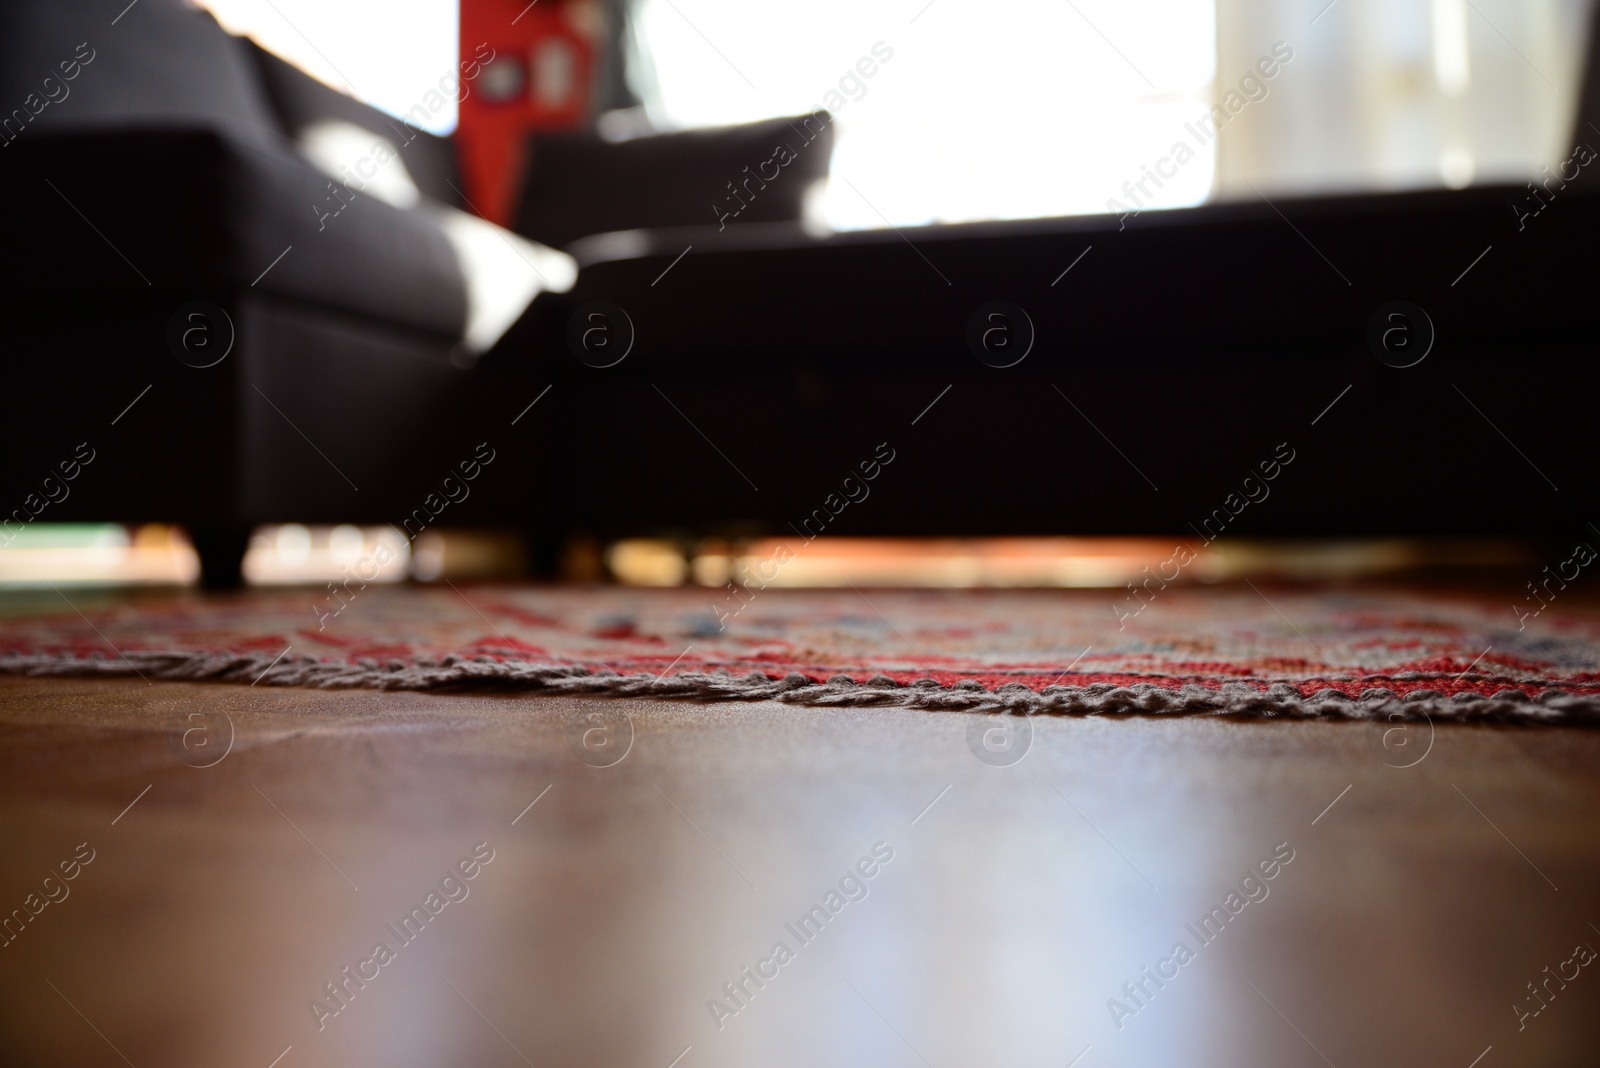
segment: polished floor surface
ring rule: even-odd
[[[498,1065],[689,1067],[720,1065],[1389,1065],[1592,1065],[1600,1036],[1600,968],[1585,964],[1600,943],[1600,732],[1568,729],[1129,718],[998,720],[967,714],[495,695],[334,692],[221,685],[0,678],[0,1059],[9,1065]]]

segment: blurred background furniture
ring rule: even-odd
[[[1562,196],[1562,223],[1520,234],[1508,205],[1524,192],[1510,186],[1461,190],[1227,204],[1144,215],[1121,229],[1113,216],[809,236],[793,226],[682,229],[583,244],[578,287],[530,313],[546,338],[592,300],[624,308],[638,339],[626,362],[599,370],[531,339],[495,355],[532,361],[529,383],[555,381],[560,399],[537,425],[565,460],[535,478],[574,522],[601,530],[683,529],[791,534],[881,441],[909,458],[871,485],[872,501],[844,509],[829,533],[915,535],[1160,533],[1187,537],[1285,441],[1299,458],[1230,532],[1244,535],[1560,534],[1582,527],[1598,484],[1583,399],[1600,384],[1593,346],[1594,305],[1587,295],[1600,281],[1587,239],[1600,225],[1600,195],[1575,191]],[[1413,368],[1387,367],[1368,346],[1368,325],[1382,306],[1403,299],[1423,308],[1438,335],[1429,356]],[[1024,361],[1004,370],[981,363],[968,346],[971,319],[992,300],[1006,300],[1027,314],[1010,328],[1036,335]]]

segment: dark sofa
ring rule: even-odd
[[[402,515],[427,492],[441,437],[465,444],[475,428],[441,425],[467,375],[450,360],[462,336],[467,298],[459,260],[438,223],[427,214],[336,191],[290,144],[296,125],[319,113],[385,131],[428,194],[448,196],[449,146],[327,89],[174,0],[145,0],[137,4],[75,0],[0,8],[0,102],[14,107],[0,141],[0,192],[10,216],[0,262],[0,305],[6,324],[6,357],[0,376],[12,412],[0,425],[0,511],[12,523],[94,519],[179,521],[192,527],[211,582],[233,582],[249,527],[271,520],[371,522]],[[66,498],[40,510],[39,481],[84,441],[98,455]],[[176,312],[197,302],[225,312],[187,311],[175,337],[214,352],[232,335],[231,353],[209,368],[201,351],[182,361],[169,336]]]
[[[529,492],[565,502],[567,523],[599,532],[814,534],[957,535],[1112,534],[1287,536],[1517,535],[1564,547],[1599,531],[1600,451],[1593,440],[1594,399],[1600,386],[1599,170],[1571,162],[1530,183],[1387,194],[1252,198],[1174,211],[810,235],[797,225],[743,221],[593,237],[570,246],[582,264],[576,288],[532,307],[506,360],[563,399],[536,428],[572,462],[530,474]],[[601,304],[621,309],[636,337],[627,360],[601,369],[539,341]],[[1570,144],[1600,159],[1600,21],[1593,24]],[[841,480],[885,441],[898,457],[856,502],[841,493]],[[996,341],[1034,334],[1026,359],[980,349],[994,301],[1007,304]],[[1241,485],[1284,446],[1296,456],[1270,484]]]
[[[1102,216],[807,237],[794,226],[703,227],[581,242],[578,286],[529,312],[545,336],[597,300],[624,309],[637,337],[626,361],[600,370],[560,352],[539,357],[531,377],[554,382],[561,400],[539,425],[574,461],[541,475],[542,495],[569,502],[572,521],[598,531],[766,532],[792,536],[881,441],[900,457],[871,487],[871,500],[838,509],[828,533],[918,535],[1145,533],[1189,537],[1285,441],[1298,457],[1270,486],[1271,500],[1240,510],[1229,534],[1319,536],[1516,534],[1565,538],[1590,530],[1600,475],[1593,430],[1600,278],[1590,238],[1600,231],[1600,175],[1582,177],[1522,232],[1509,206],[1528,194],[1513,187],[1229,204],[1143,215],[1127,224]],[[1374,315],[1396,300],[1422,307],[1437,334],[1430,353],[1414,367],[1390,366],[1368,344]],[[1025,360],[1003,369],[979,360],[971,346],[973,316],[993,300],[1023,308],[1037,336]]]

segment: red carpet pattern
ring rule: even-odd
[[[60,613],[0,620],[0,671],[31,674],[117,674],[282,685],[400,688],[491,687],[585,693],[992,711],[1086,713],[1214,713],[1361,718],[1404,716],[1587,722],[1600,713],[1600,613],[1578,607],[1521,621],[1509,605],[1460,595],[1390,591],[1311,592],[1248,587],[1165,591],[1136,617],[1119,620],[1112,591],[763,591],[724,601],[721,590],[368,587],[337,599],[304,591],[257,591],[229,598],[176,597],[77,612],[63,601]]]

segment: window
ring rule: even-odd
[[[1524,182],[1568,157],[1592,0],[1094,0],[775,0],[757,5],[735,0],[637,0],[633,76],[652,124],[667,129],[725,124],[802,113],[832,101],[838,117],[832,175],[812,214],[839,229],[1189,206],[1213,199]],[[1205,125],[1213,107],[1237,107],[1214,137]],[[1277,68],[1270,80],[1255,75],[1264,59]],[[886,62],[871,58],[878,42],[893,53]]]
[[[458,71],[458,3],[454,0],[197,0],[229,32],[250,38],[320,80],[394,116],[402,116],[421,102],[425,93],[437,86],[439,79]],[[424,128],[436,134],[448,134],[458,121],[455,101],[449,99]]]
[[[832,175],[817,207],[822,220],[839,229],[1098,212],[1171,151],[1185,124],[1210,108],[1215,66],[1215,11],[1209,0],[989,0],[935,0],[918,10],[922,0],[816,0],[752,4],[738,0],[640,0],[635,15],[635,82],[653,124],[668,129],[735,123],[806,112],[831,103],[837,119]],[[1146,206],[1173,207],[1201,203],[1212,188],[1214,142],[1202,146],[1145,200]]]

